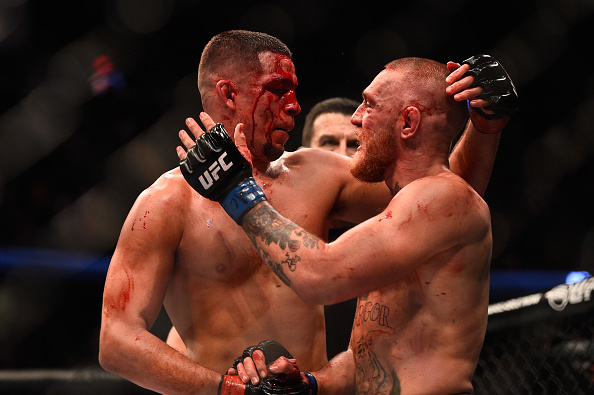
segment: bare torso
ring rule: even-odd
[[[222,373],[227,370],[232,362],[247,347],[268,338],[279,341],[299,360],[300,368],[307,370],[318,370],[327,362],[323,306],[306,304],[288,287],[280,281],[258,255],[240,226],[236,225],[216,202],[212,202],[200,196],[187,185],[177,168],[171,171],[163,182],[172,183],[188,197],[182,199],[180,210],[186,210],[182,236],[176,251],[173,271],[164,304],[173,324],[180,334],[187,348],[189,358],[201,365]],[[279,212],[325,240],[342,180],[335,173],[313,174],[324,170],[320,163],[303,160],[301,153],[288,155],[293,159],[280,158],[266,175],[254,173],[256,180]]]
[[[454,394],[472,392],[471,378],[474,372],[482,344],[486,327],[489,285],[489,268],[491,235],[490,228],[477,233],[477,239],[463,247],[456,246],[432,257],[400,280],[381,289],[359,297],[350,345],[357,368],[357,393],[382,394]],[[477,194],[473,206],[479,207],[475,215],[488,216],[488,209]],[[488,226],[490,221],[484,219],[484,223]]]

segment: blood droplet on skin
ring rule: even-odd
[[[385,216],[379,219],[379,223],[380,222],[384,219],[392,219],[392,211],[388,211],[385,215]]]
[[[135,219],[132,225],[131,230],[134,231],[134,228],[137,221],[142,221],[143,221],[143,226],[143,229],[146,229],[146,221],[144,221],[143,220],[143,218],[146,218],[149,213],[148,209],[141,218],[137,219]]]

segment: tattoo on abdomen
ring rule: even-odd
[[[367,333],[359,338],[353,349],[357,372],[357,394],[400,394],[401,392],[399,379],[393,371],[388,375],[385,370],[374,351],[372,346],[373,340],[371,333]]]
[[[306,231],[290,221],[282,217],[276,211],[265,205],[252,210],[246,214],[242,226],[259,254],[275,273],[286,285],[290,286],[291,282],[283,270],[283,264],[291,271],[295,271],[301,258],[297,253],[302,246],[306,248],[319,248],[318,239],[310,234]],[[265,251],[258,244],[258,239],[266,245],[277,244],[281,250],[288,250],[283,261],[277,262]]]

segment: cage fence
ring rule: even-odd
[[[567,394],[571,395],[594,394],[594,302],[591,298],[594,287],[594,276],[575,284],[561,284],[545,292],[525,296],[490,305],[489,310],[489,321],[485,340],[473,381],[477,395]]]

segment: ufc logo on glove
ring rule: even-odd
[[[217,124],[208,131],[204,133],[196,140],[196,144],[187,151],[187,156],[180,161],[180,170],[188,184],[201,195],[211,200],[219,202],[223,208],[239,225],[245,213],[258,202],[266,199],[265,195],[253,178],[251,166],[238,150],[233,141],[227,133],[222,124]]]
[[[204,171],[203,175],[199,176],[199,180],[205,190],[208,190],[213,184],[213,183],[219,179],[218,172],[221,170],[226,171],[231,168],[234,162],[230,162],[226,164],[223,159],[227,156],[227,152],[223,152],[218,159],[209,166],[208,170]]]

